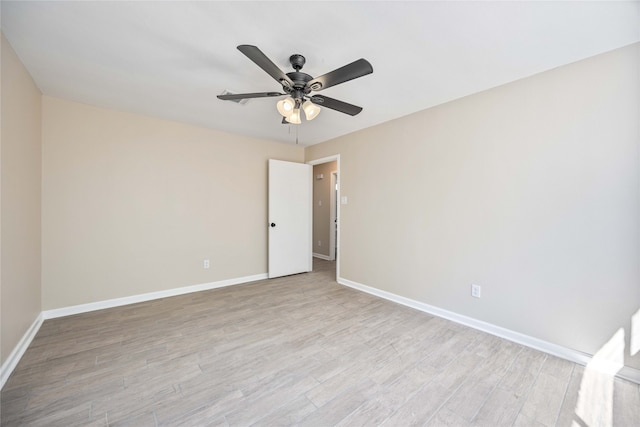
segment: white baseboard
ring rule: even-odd
[[[23,355],[39,330],[44,320],[43,314],[41,312],[34,321],[25,333],[19,342],[5,361],[0,368],[0,390],[2,389]]]
[[[349,287],[406,306],[476,329],[543,352],[586,366],[593,356],[588,354],[523,334],[498,326],[414,300],[339,277],[336,282]],[[640,370],[626,366],[615,374],[621,378],[640,384]]]
[[[640,370],[626,366],[625,366],[615,375],[619,377],[635,383],[640,384]]]
[[[44,320],[105,309],[158,299],[219,288],[261,280],[268,278],[267,273],[254,275],[201,284],[136,295],[125,297],[78,305],[43,311]]]
[[[331,258],[328,256],[323,254],[313,253],[313,257],[329,261],[331,261]]]

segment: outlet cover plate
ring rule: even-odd
[[[481,298],[481,287],[478,285],[472,284],[471,287],[471,294],[472,296],[477,298]]]

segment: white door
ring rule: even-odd
[[[269,163],[268,202],[269,229],[268,244],[268,277],[273,278],[293,274],[312,271],[312,165],[282,161],[270,159]]]

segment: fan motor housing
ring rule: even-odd
[[[300,89],[304,88],[307,82],[313,79],[313,77],[305,73],[297,71],[293,72],[290,72],[286,75],[293,81],[295,90],[296,89]]]

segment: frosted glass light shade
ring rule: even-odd
[[[281,115],[285,117],[289,117],[293,112],[295,107],[295,101],[292,97],[288,97],[284,99],[277,102],[276,106],[278,111]]]
[[[300,109],[298,108],[293,110],[293,111],[285,120],[290,123],[295,124],[301,124]]]
[[[321,110],[320,107],[307,100],[303,103],[302,107],[304,111],[306,119],[310,121],[314,119],[319,114]]]

